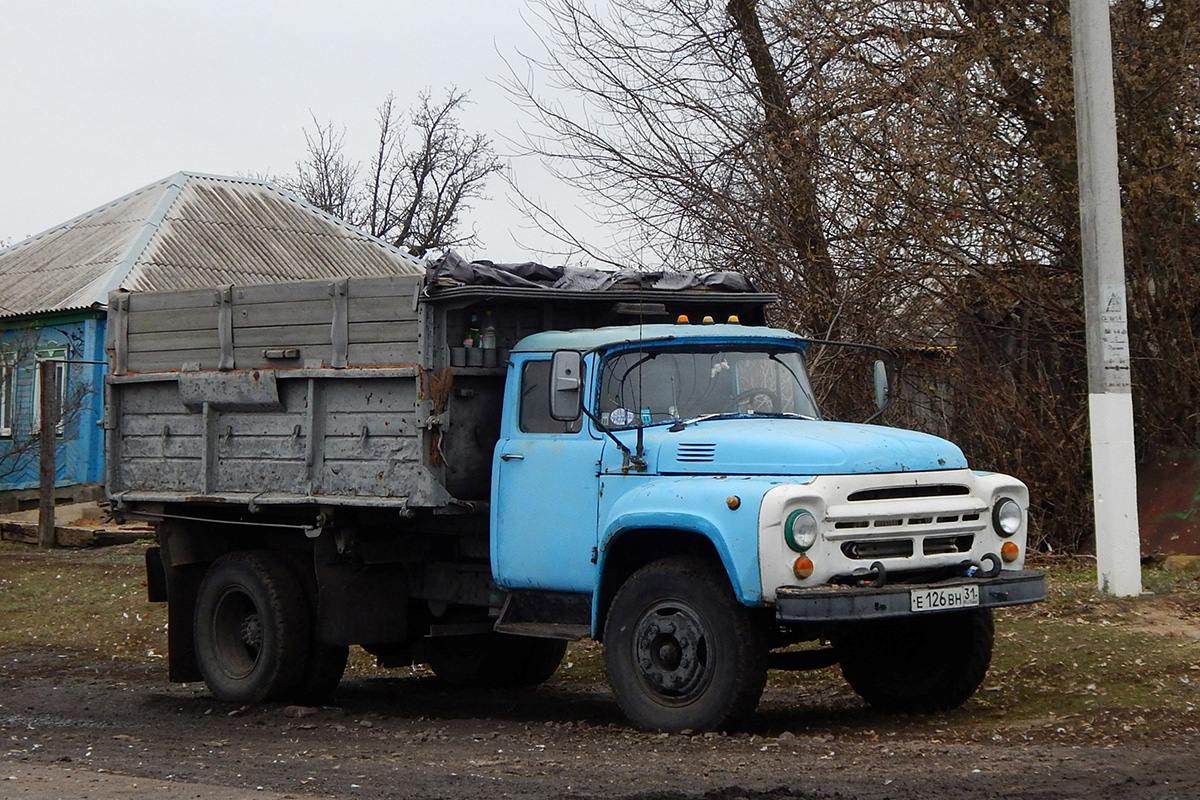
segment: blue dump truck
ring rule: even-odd
[[[175,681],[203,680],[219,700],[319,702],[336,690],[352,644],[363,647],[385,667],[427,663],[442,680],[480,690],[533,686],[554,674],[570,640],[602,641],[608,678],[617,703],[636,727],[672,731],[724,728],[754,712],[770,669],[811,669],[837,664],[853,689],[878,710],[920,713],[956,707],[970,697],[984,679],[993,647],[992,608],[1042,600],[1043,576],[1025,569],[1028,490],[1014,477],[971,470],[958,446],[925,433],[825,418],[807,368],[813,341],[763,323],[771,299],[734,274],[593,273],[525,265],[509,268],[441,261],[425,275],[112,295],[110,299],[106,406],[107,492],[117,515],[155,521],[158,544],[146,554],[150,598],[169,602],[169,676]],[[874,367],[874,387],[881,406],[887,393],[887,368]]]

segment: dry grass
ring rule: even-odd
[[[144,561],[144,545],[137,544],[91,550],[39,550],[25,544],[0,543],[0,617],[5,621],[0,628],[0,645],[41,646],[71,652],[93,653],[100,659],[154,660],[163,658],[166,652],[166,607],[146,600]]]
[[[1136,600],[1105,597],[1096,588],[1093,568],[1087,562],[1065,560],[1041,565],[1048,572],[1049,596],[1045,604],[999,611],[994,663],[982,690],[953,718],[961,736],[1015,729],[1049,734],[1109,736],[1154,735],[1197,724],[1200,689],[1200,566],[1186,571],[1145,570],[1143,580],[1156,593]],[[28,546],[3,543],[0,552],[0,646],[35,647],[88,655],[97,660],[160,661],[166,651],[166,607],[146,602],[142,544],[87,550],[40,551]],[[810,673],[772,673],[770,687],[803,690],[803,696],[829,704],[831,710],[856,704],[837,671],[833,668]],[[572,646],[554,681],[584,685],[604,680],[600,645],[583,641]],[[350,673],[380,673],[366,653],[356,649],[351,660]]]

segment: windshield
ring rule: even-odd
[[[710,348],[685,350],[660,347],[624,351],[607,359],[601,369],[600,420],[607,427],[620,428],[715,415],[752,415],[817,417],[818,413],[799,350],[789,349],[736,349],[730,346],[716,346]]]

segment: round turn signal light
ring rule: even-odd
[[[806,556],[800,556],[793,562],[793,572],[797,579],[805,579],[811,576],[814,570],[814,565],[811,559]]]
[[[1007,563],[1011,563],[1017,560],[1020,551],[1018,546],[1013,541],[1007,541],[1001,546],[1000,553],[1002,559]]]

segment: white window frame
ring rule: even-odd
[[[16,398],[16,359],[11,353],[1,353],[0,358],[0,438],[12,438],[14,431],[14,425]]]
[[[59,417],[55,426],[56,437],[64,436],[65,426],[67,391],[67,378],[68,374],[66,361],[68,354],[67,346],[50,345],[38,348],[34,366],[35,371],[33,383],[34,387],[33,398],[33,430],[40,434],[42,428],[40,416],[42,383],[41,376],[41,363],[52,359],[57,362],[55,368],[59,392]]]

